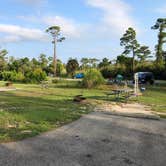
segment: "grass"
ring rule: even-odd
[[[0,142],[6,142],[19,140],[37,135],[43,132],[51,130],[80,118],[84,114],[88,113],[93,110],[92,107],[92,103],[98,103],[115,101],[114,96],[113,96],[108,99],[104,93],[107,92],[112,88],[109,86],[103,86],[98,89],[80,89],[80,81],[59,81],[55,84],[50,84],[48,89],[42,89],[40,85],[28,84],[14,84],[14,86],[19,89],[15,91],[1,92],[0,97]],[[161,113],[166,112],[166,105],[165,101],[166,97],[166,85],[161,85],[159,86],[149,86],[142,96],[138,98],[138,101],[151,106],[153,110]],[[73,97],[82,94],[91,102],[85,103],[79,104],[73,102]],[[0,82],[0,86],[4,86],[4,82]],[[163,118],[166,115],[162,115]]]
[[[64,124],[68,123],[81,117],[81,115],[88,113],[91,109],[91,106],[88,104],[80,104],[72,102],[74,96],[82,93],[82,90],[75,87],[69,87],[70,85],[68,83],[66,89],[65,86],[61,87],[59,84],[55,85],[51,85],[50,89],[41,89],[40,85],[36,85],[14,84],[15,88],[16,87],[20,89],[16,91],[1,92],[0,99],[0,142],[5,142],[18,140],[37,135],[42,132],[47,131],[60,126]],[[90,95],[91,91],[85,90],[85,95]],[[93,90],[93,94],[99,93],[98,90]],[[0,85],[4,84],[2,81]]]
[[[147,85],[146,90],[143,94],[143,96],[139,97],[138,101],[147,105],[151,106],[152,110],[157,112],[160,113],[166,113],[166,83],[164,82],[161,84],[152,86],[148,86]],[[166,116],[162,115],[162,117],[166,117]]]

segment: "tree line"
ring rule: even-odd
[[[77,70],[84,70],[88,68],[98,68],[101,72],[102,74],[105,78],[114,77],[118,74],[122,74],[123,75],[127,78],[131,78],[135,72],[141,72],[146,71],[153,72],[157,80],[158,79],[166,79],[166,50],[164,50],[164,47],[166,43],[166,18],[159,18],[158,20],[157,18],[155,25],[152,26],[151,29],[160,31],[158,33],[158,41],[156,46],[155,47],[155,53],[156,51],[155,57],[157,57],[152,59],[153,56],[148,46],[144,45],[142,45],[138,42],[136,32],[132,27],[129,27],[120,39],[120,44],[124,49],[124,51],[119,55],[117,57],[114,61],[112,61],[107,58],[103,58],[101,62],[97,59],[93,58],[87,59],[89,58],[82,58],[80,62],[80,67],[76,59],[70,59],[69,64],[72,63],[71,68],[72,68],[73,65],[73,70],[71,69],[70,68],[72,76],[76,71]]]
[[[71,77],[73,77],[77,73],[84,73],[87,69],[91,68],[95,68],[99,70],[105,78],[115,77],[118,74],[122,74],[127,78],[131,78],[135,72],[145,71],[149,71],[154,73],[157,79],[166,79],[166,52],[164,48],[166,41],[166,18],[159,18],[156,22],[151,28],[154,30],[158,30],[158,42],[155,48],[156,54],[156,58],[152,58],[151,52],[148,46],[140,44],[137,39],[137,35],[135,30],[131,27],[129,27],[120,39],[120,44],[125,50],[113,60],[106,57],[101,60],[94,58],[83,58],[79,61],[75,58],[69,58],[68,62],[65,64],[60,60],[56,59],[56,53],[54,49],[54,57],[48,57],[44,54],[40,54],[39,58],[34,58],[30,59],[26,57],[17,59],[18,58],[11,57],[7,58],[8,51],[4,49],[0,50],[0,78],[4,80],[12,81],[25,82],[33,82],[31,83],[39,82],[46,79],[47,76]],[[55,38],[54,34],[52,34],[52,30],[55,28],[57,35],[59,35],[60,29],[56,25],[53,29],[49,29],[54,38],[53,45],[60,40],[64,40],[64,37],[60,38]]]

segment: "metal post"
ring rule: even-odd
[[[138,95],[138,88],[139,90],[138,81],[138,74],[137,72],[134,76],[135,83],[134,88],[134,94],[137,95]]]

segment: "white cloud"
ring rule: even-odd
[[[164,5],[161,7],[156,9],[156,13],[157,12],[161,14],[166,14],[166,5]]]
[[[61,29],[62,33],[66,36],[73,37],[79,37],[81,33],[81,32],[84,28],[84,25],[77,24],[74,20],[65,17],[54,15],[56,16],[51,15],[49,16],[35,16],[31,15],[27,16],[23,15],[21,16],[16,17],[25,21],[38,23],[43,24],[45,25],[43,26],[52,26],[56,25],[61,27]]]
[[[80,34],[80,30],[79,32],[80,26],[81,25],[76,24],[73,20],[65,18],[66,17],[56,16],[46,16],[42,18],[41,21],[47,25],[50,26],[56,25],[61,27],[62,33],[65,33],[63,34],[71,37],[78,37]]]
[[[5,42],[12,42],[23,41],[21,40],[26,41],[35,41],[33,40],[40,41],[45,41],[47,40],[47,36],[44,32],[39,29],[32,29],[19,26],[15,25],[4,24],[0,24],[0,33],[5,35],[5,37],[1,39],[1,43],[2,41]]]
[[[1,42],[6,43],[16,42],[23,41],[48,41],[49,35],[45,33],[44,27],[43,30],[31,28],[27,28],[20,26],[16,25],[4,24],[0,24],[0,34],[3,34],[4,37],[1,38]],[[43,27],[57,25],[61,27],[62,33],[62,34],[68,38],[79,37],[81,33],[81,29],[79,25],[74,22],[73,20],[67,19],[63,17],[57,16],[44,16],[39,19],[38,17],[32,16],[18,16],[18,18],[25,20],[23,21],[36,22],[44,24]]]
[[[135,22],[133,18],[130,16],[131,6],[123,1],[124,0],[87,0],[88,5],[92,6],[93,7],[97,8],[103,11],[103,15],[101,19],[102,23],[101,22],[101,27],[103,27],[106,29],[108,29],[113,32],[118,34],[123,33],[128,27],[132,27],[136,28]]]
[[[21,41],[21,38],[18,36],[13,35],[9,35],[9,36],[2,37],[1,39],[1,43],[12,43]]]
[[[80,27],[80,25],[75,23],[73,20],[65,18],[66,17],[56,16],[41,16],[41,17],[30,15],[32,16],[18,16],[17,18],[21,19],[25,21],[39,23],[39,24],[43,24],[43,30],[32,28],[28,28],[16,25],[6,24],[0,24],[0,35],[1,33],[4,37],[1,38],[1,43],[7,43],[23,41],[48,41],[48,40],[50,36],[49,35],[45,33],[45,29],[44,28],[55,25],[57,25],[61,27],[62,33],[64,36],[70,39],[71,38],[80,37],[82,27]]]

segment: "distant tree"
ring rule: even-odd
[[[132,58],[130,57],[128,57],[122,54],[122,55],[117,56],[116,64],[122,64],[128,66],[132,63]]]
[[[67,73],[73,77],[75,73],[75,71],[79,68],[79,64],[77,60],[78,59],[74,59],[70,58],[66,65],[66,67]]]
[[[27,58],[15,59],[13,57],[11,61],[11,58],[8,64],[8,69],[11,71],[22,72],[20,73],[24,74],[28,71],[32,70],[33,66],[32,67],[32,62]]]
[[[9,52],[5,49],[1,50],[0,51],[0,56],[4,56],[3,57],[7,55],[8,53]]]
[[[92,68],[96,68],[97,67],[97,63],[99,60],[95,58],[82,58],[81,61],[81,68],[83,69]]]
[[[35,58],[32,58],[31,63],[33,68],[39,67],[40,65],[39,61]]]
[[[149,55],[152,53],[150,52],[152,51],[150,51],[148,46],[141,46],[137,51],[137,56],[140,62],[143,63],[147,60],[146,59],[153,57]]]
[[[134,74],[135,66],[135,59],[137,51],[139,47],[138,41],[136,39],[136,31],[134,29],[130,27],[131,28],[128,28],[126,32],[120,40],[120,45],[125,47],[123,48],[125,49],[123,53],[123,54],[128,55],[128,54],[132,54],[132,70]]]
[[[163,52],[164,60],[165,61],[165,71],[166,71],[166,51]],[[166,73],[166,72],[165,73]]]
[[[19,59],[19,63],[18,72],[20,72],[24,74],[32,70],[31,64],[29,58],[25,57],[26,58]]]
[[[48,58],[48,62],[49,64],[53,63],[53,57],[49,56]]]
[[[6,55],[8,54],[7,50],[3,49],[4,50],[0,50],[0,71],[3,71],[5,67],[7,62],[6,61]]]
[[[103,57],[102,62],[100,62],[98,66],[100,67],[98,68],[107,67],[112,63],[108,60],[110,59],[104,58]]]
[[[87,58],[82,58],[81,61],[81,68],[84,69],[91,67],[89,65],[89,59]]]
[[[97,67],[97,63],[99,60],[95,58],[89,58],[89,64],[92,68],[96,68]]]
[[[158,44],[156,46],[156,61],[159,65],[160,64],[164,61],[164,57],[163,44],[166,43],[166,31],[165,33],[166,27],[166,18],[161,18],[157,19],[157,20],[154,26],[150,27],[155,30],[159,30],[158,39]]]
[[[44,70],[47,68],[48,62],[47,56],[44,54],[40,54],[39,59],[38,61],[43,71]]]
[[[15,57],[14,56],[10,56],[8,60],[8,64],[9,62],[10,64],[14,62],[15,61]]]
[[[131,65],[133,61],[133,58],[131,57],[127,57],[127,56],[122,54],[122,55],[117,56],[116,64],[116,68],[120,65],[122,70],[123,69],[125,68],[125,69],[124,73],[125,71],[128,76],[131,76],[132,70]]]
[[[54,76],[56,76],[56,69],[57,65],[56,67],[57,63],[56,50],[56,46],[57,42],[61,42],[66,39],[64,38],[66,37],[60,37],[61,33],[60,35],[60,30],[61,30],[59,26],[53,26],[49,27],[47,30],[46,28],[46,32],[51,34],[53,38],[52,44],[53,42],[54,46],[54,53],[53,60],[54,72]]]
[[[57,71],[57,76],[61,76],[61,74],[65,71],[65,67],[61,60],[58,59],[57,62],[57,69],[56,73]]]

